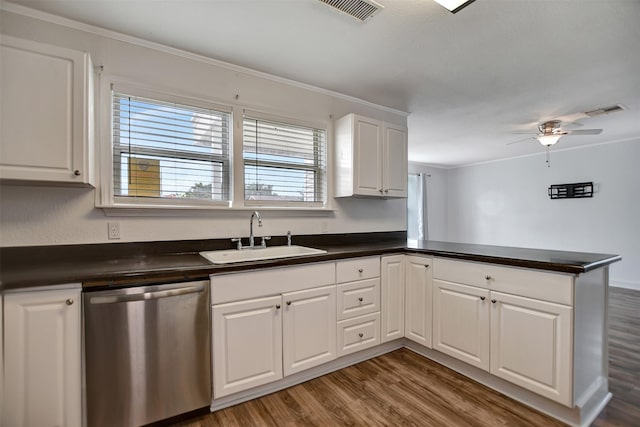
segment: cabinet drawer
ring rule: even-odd
[[[337,314],[338,320],[341,320],[366,314],[376,312],[380,310],[380,278],[375,278],[338,285],[337,306]]]
[[[573,306],[573,275],[547,272],[537,270],[498,266],[493,264],[456,261],[443,259],[434,259],[434,278],[450,282],[465,284],[526,297]]]
[[[348,260],[340,261],[336,262],[336,273],[337,283],[342,283],[379,277],[380,273],[380,258],[376,256],[374,257],[357,258]]]
[[[380,312],[370,314],[338,322],[337,330],[338,340],[338,356],[342,356],[375,346],[380,344]]]

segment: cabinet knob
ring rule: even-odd
[[[425,264],[424,266],[425,268],[429,268],[429,264]]]
[[[383,192],[383,189],[379,189],[380,194],[383,194],[384,190]]]
[[[496,299],[491,299],[491,301],[494,305],[497,301]]]
[[[74,170],[74,172],[73,172],[75,176],[80,176],[81,174],[82,173],[78,170]]]
[[[282,308],[281,307],[280,304],[276,304],[275,308],[278,309]]]
[[[483,296],[482,296],[479,298],[483,301],[487,298]]]
[[[72,305],[74,302],[74,300],[70,298],[68,300],[67,298],[65,302],[66,304],[67,305]]]
[[[384,192],[387,193],[389,192],[389,189],[385,189]]]
[[[361,268],[359,269],[358,270],[359,273],[363,273],[363,269]]]
[[[486,275],[485,278],[487,281],[492,279],[493,278],[489,275]]]
[[[287,306],[290,306],[292,302],[293,301],[288,301],[286,302]]]
[[[359,302],[363,302],[363,297],[359,297],[358,300]]]
[[[359,333],[358,336],[361,338],[363,338],[364,334],[363,333]]]

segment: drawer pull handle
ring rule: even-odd
[[[359,297],[358,300],[359,302],[363,302],[363,297]]]
[[[288,301],[286,302],[287,306],[290,306],[292,302],[293,301]]]
[[[493,278],[489,275],[486,275],[485,278],[487,281],[492,279]]]
[[[66,304],[67,305],[72,305],[74,302],[74,300],[70,298],[68,300],[67,298],[65,302]]]
[[[482,296],[479,298],[483,301],[487,298],[483,296]]]
[[[491,299],[491,301],[494,305],[497,301],[496,299]]]
[[[363,273],[363,269],[361,268],[359,269],[358,270],[359,273]]]
[[[363,333],[359,333],[358,336],[361,338],[363,338],[364,334]]]
[[[275,308],[278,309],[282,308],[281,307],[280,304],[276,304]]]

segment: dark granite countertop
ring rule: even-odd
[[[273,260],[256,261],[214,266],[197,253],[201,251],[233,248],[228,239],[193,241],[129,243],[1,248],[0,253],[0,289],[5,290],[69,283],[82,282],[84,289],[93,289],[159,282],[197,280],[207,278],[210,274],[335,260],[354,257],[392,253],[419,253],[435,256],[576,274],[586,272],[618,261],[622,257],[615,255],[569,252],[428,241],[407,241],[404,232],[372,233],[306,236],[294,236],[294,244],[313,247],[326,250],[325,254]],[[272,239],[272,245],[286,244],[282,237]]]

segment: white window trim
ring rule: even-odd
[[[335,209],[331,202],[333,197],[332,184],[333,174],[332,125],[331,121],[308,120],[293,118],[284,114],[269,113],[261,109],[249,109],[245,106],[233,103],[226,104],[186,94],[179,94],[170,89],[146,86],[121,77],[99,72],[96,81],[98,88],[98,101],[96,105],[98,144],[96,152],[96,168],[98,180],[95,197],[95,207],[102,209],[106,216],[202,216],[210,213],[228,211],[249,211],[259,207],[262,210],[278,212],[295,212],[301,215],[321,215],[323,211],[332,216]],[[187,203],[168,199],[146,200],[142,203],[134,202],[135,198],[114,196],[113,179],[113,148],[111,106],[112,87],[117,91],[145,97],[223,111],[231,113],[230,134],[230,201],[205,201],[191,200]],[[262,201],[244,201],[244,172],[242,130],[243,117],[245,113],[255,118],[278,121],[295,125],[314,127],[326,130],[326,178],[325,201],[321,204],[317,202],[298,203]]]
[[[258,200],[246,200],[244,192],[244,160],[243,155],[244,141],[242,132],[238,132],[240,135],[240,145],[241,149],[239,155],[241,160],[242,184],[238,201],[242,201],[244,206],[265,208],[269,207],[287,209],[295,208],[314,209],[324,209],[328,205],[329,195],[329,161],[329,137],[330,127],[327,122],[311,121],[259,111],[247,109],[243,109],[240,119],[240,128],[243,129],[243,122],[245,117],[290,125],[323,130],[325,133],[325,162],[324,181],[325,185],[324,194],[325,200],[314,202],[298,202]]]

